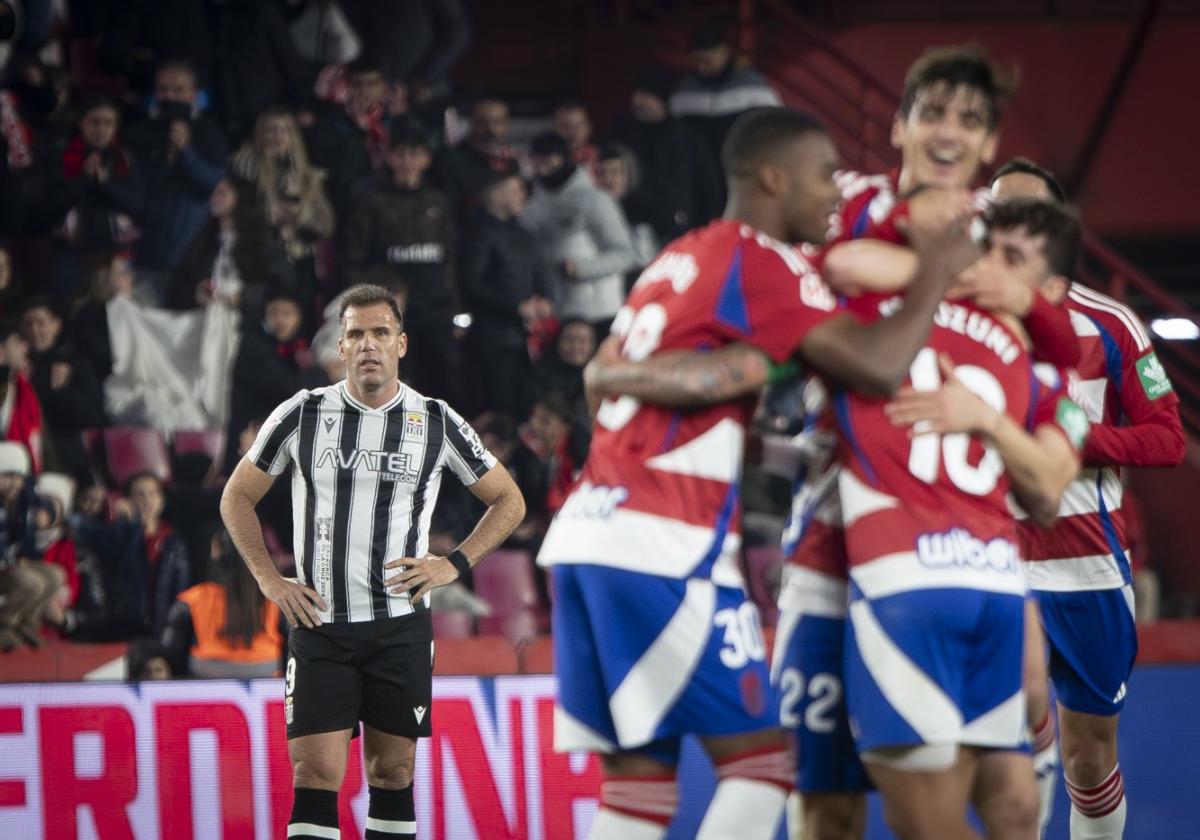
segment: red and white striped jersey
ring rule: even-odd
[[[1081,360],[1077,369],[1078,381],[1071,385],[1071,396],[1083,408],[1091,423],[1112,426],[1138,425],[1161,411],[1177,411],[1178,399],[1139,318],[1129,308],[1111,298],[1079,284],[1072,285],[1066,304],[1081,345]],[[1030,588],[1051,591],[1077,591],[1116,588],[1131,582],[1127,537],[1121,511],[1123,492],[1121,472],[1117,467],[1085,468],[1063,494],[1058,520],[1050,530],[1038,528],[1017,511],[1026,575]]]
[[[551,525],[539,555],[539,564],[593,564],[675,578],[708,577],[722,585],[741,586],[736,558],[740,543],[739,483],[745,430],[758,400],[753,396],[686,412],[648,404],[627,396],[605,400],[598,414],[593,440],[580,480]],[[836,300],[797,250],[736,221],[719,221],[672,242],[643,272],[613,324],[613,334],[623,337],[622,356],[637,362],[658,351],[711,349],[739,341],[754,346],[779,362],[791,356],[809,330],[834,315]]]

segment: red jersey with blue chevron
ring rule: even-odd
[[[884,401],[842,392],[833,400],[841,441],[842,468],[840,494],[852,578],[870,599],[886,592],[953,586],[1023,592],[1014,520],[1006,501],[1009,483],[1000,454],[969,434],[909,436],[909,429],[893,426],[883,412]],[[953,361],[959,380],[988,403],[1030,429],[1052,423],[1078,448],[1088,431],[1081,409],[1067,398],[1066,377],[1050,376],[1048,384],[1037,376],[1021,340],[1001,319],[967,301],[941,303],[925,347],[918,354],[910,370],[909,385],[919,390],[936,390],[943,384],[937,357],[944,353]],[[877,316],[892,309],[897,300],[873,296]]]
[[[1071,385],[1072,395],[1092,423],[1121,426],[1145,423],[1160,412],[1177,412],[1178,400],[1165,371],[1154,352],[1149,335],[1136,314],[1116,300],[1076,283],[1069,290],[1067,304],[1082,350],[1077,382]],[[1078,591],[1116,588],[1132,582],[1124,520],[1121,513],[1123,486],[1119,467],[1086,467],[1064,493],[1057,522],[1051,530],[1041,529],[1021,519],[1020,532],[1030,588],[1049,591]]]
[[[579,483],[551,525],[539,556],[539,564],[590,563],[677,578],[703,576],[728,585],[740,585],[735,559],[740,540],[738,490],[745,428],[754,413],[755,396],[686,412],[644,404],[628,396],[605,400],[598,413],[593,440]],[[613,333],[622,338],[622,356],[637,361],[659,351],[712,349],[734,342],[750,344],[780,362],[790,357],[808,331],[834,314],[835,299],[799,251],[739,222],[722,219],[673,242],[644,270],[613,324]]]

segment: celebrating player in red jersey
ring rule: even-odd
[[[769,693],[759,621],[734,561],[738,547],[738,485],[744,429],[755,400],[730,396],[707,408],[683,414],[644,403],[635,387],[599,406],[596,436],[579,484],[550,528],[538,560],[553,567],[556,664],[559,677],[556,747],[602,752],[606,776],[592,838],[660,838],[675,809],[674,772],[681,734],[698,733],[717,765],[719,785],[700,829],[700,838],[773,836],[791,776]],[[923,235],[921,270],[898,315],[866,326],[835,312],[835,300],[808,264],[785,242],[820,239],[838,194],[832,180],[837,152],[817,122],[792,110],[768,109],[742,117],[727,139],[725,161],[731,196],[725,219],[675,241],[645,270],[615,323],[605,353],[619,343],[622,357],[636,361],[663,350],[713,348],[739,342],[756,349],[729,378],[764,375],[770,360],[783,363],[794,353],[820,360],[833,374],[877,394],[895,389],[928,332],[931,315],[949,280],[977,252],[965,232],[970,206],[967,194],[930,194],[910,222]]]
[[[1027,579],[1039,602],[1050,650],[1050,673],[1057,692],[1064,772],[1072,804],[1071,833],[1073,840],[1122,837],[1126,814],[1123,781],[1118,763],[1116,732],[1136,649],[1130,570],[1121,506],[1123,491],[1120,466],[1177,467],[1186,452],[1177,399],[1137,315],[1116,301],[1075,282],[1065,297],[1082,350],[1077,397],[1093,426],[1084,454],[1086,468],[1065,493],[1059,520],[1051,531],[1021,527]],[[993,193],[1000,202],[1024,196],[1061,201],[1064,193],[1051,175],[1030,161],[1015,161],[1003,167],[992,180]],[[1043,723],[1036,730],[1042,750],[1053,750],[1053,726],[1047,706]]]

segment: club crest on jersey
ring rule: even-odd
[[[1056,422],[1066,434],[1075,449],[1081,450],[1090,430],[1090,423],[1083,409],[1070,399],[1060,398],[1056,407]]]
[[[413,456],[406,452],[396,452],[356,449],[348,452],[332,447],[325,447],[317,461],[317,467],[330,466],[339,469],[357,470],[361,466],[372,472],[380,473],[380,479],[387,481],[417,482],[418,472],[412,467]]]
[[[405,413],[404,438],[414,441],[424,441],[426,433],[425,430],[425,415],[421,412],[410,411]]]
[[[1154,352],[1151,352],[1136,362],[1136,368],[1143,388],[1148,398],[1152,400],[1156,400],[1170,393],[1173,389],[1166,371]]]

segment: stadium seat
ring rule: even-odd
[[[538,599],[532,559],[528,552],[519,550],[500,550],[494,552],[474,567],[472,571],[474,592],[492,607],[492,619],[502,619],[537,605]]]
[[[211,459],[219,468],[222,463],[225,444],[225,432],[221,429],[203,429],[201,430],[182,430],[174,432],[173,443],[173,450],[176,456],[198,452],[208,455]]]
[[[460,639],[445,639],[437,642],[434,663],[434,673],[438,676],[488,676],[514,674],[518,672],[517,654],[512,645],[504,637],[491,635]]]
[[[777,598],[783,561],[779,546],[754,546],[746,549],[744,553],[747,591],[751,599],[759,609],[765,626],[775,626],[778,616]]]
[[[458,639],[469,638],[474,635],[473,617],[469,613],[463,610],[434,610],[431,614],[434,639]]]
[[[523,609],[506,616],[494,616],[479,618],[480,633],[500,635],[507,639],[514,647],[519,648],[538,636],[539,630],[539,624],[536,612],[531,609]]]
[[[170,463],[166,445],[161,434],[157,430],[144,427],[115,427],[102,430],[109,478],[118,486],[122,486],[130,477],[139,473],[149,472],[165,482],[169,482],[171,478]]]

